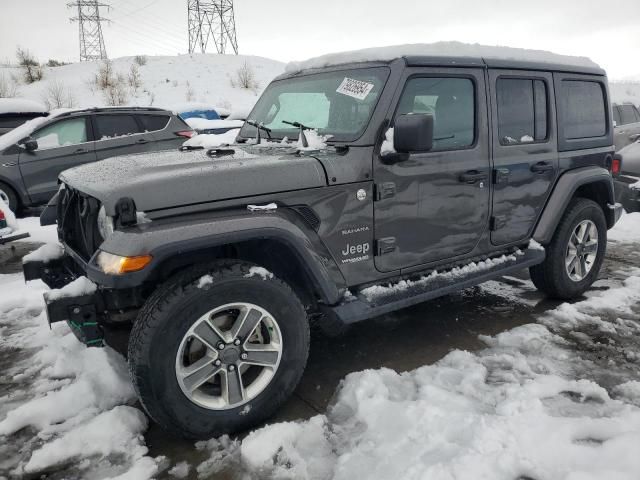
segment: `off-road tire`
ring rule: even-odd
[[[589,199],[581,198],[575,198],[569,204],[550,242],[546,247],[546,258],[543,263],[530,268],[530,276],[535,286],[550,297],[565,300],[573,299],[582,295],[596,280],[605,257],[607,238],[607,225],[603,210],[597,203]],[[570,278],[565,265],[568,242],[575,228],[584,220],[590,220],[595,224],[598,231],[598,247],[596,259],[589,273],[580,281],[575,281]]]
[[[14,190],[8,185],[0,181],[0,191],[4,192],[8,198],[8,205],[11,210],[15,213],[17,212],[19,205],[19,200]],[[6,199],[5,202],[6,204]]]
[[[164,429],[175,435],[191,439],[206,439],[225,434],[244,430],[262,422],[274,413],[294,391],[305,369],[309,348],[309,325],[305,310],[298,298],[289,286],[275,276],[250,275],[251,263],[224,260],[207,267],[193,267],[171,278],[154,292],[139,313],[132,329],[128,347],[128,360],[131,377],[138,396],[147,414]],[[246,404],[226,410],[213,410],[201,407],[188,399],[182,391],[176,378],[175,364],[178,348],[186,332],[199,317],[211,309],[233,302],[249,302],[268,310],[277,321],[282,335],[283,348],[281,360],[274,377],[265,389]],[[205,275],[210,275],[212,281],[199,288],[199,280]]]

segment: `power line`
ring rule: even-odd
[[[237,56],[238,52],[233,0],[188,0],[188,21],[189,43],[189,53],[193,53],[198,50],[205,54],[210,41],[214,43],[218,53],[225,54],[228,44]]]
[[[108,4],[98,2],[98,0],[76,0],[76,2],[67,4],[67,8],[77,8],[77,16],[69,19],[74,22],[78,22],[79,26],[80,61],[89,61],[106,59],[107,55],[102,30],[102,22],[109,21],[101,16],[100,9],[102,7],[110,8]]]

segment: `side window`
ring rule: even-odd
[[[102,140],[142,133],[142,131],[135,119],[133,115],[112,115],[96,115],[95,117],[97,129],[97,139]]]
[[[83,116],[79,118],[72,118],[56,122],[39,130],[32,135],[37,141],[39,150],[55,148],[79,144],[87,142],[86,120]]]
[[[138,118],[143,126],[144,130],[149,132],[158,131],[164,129],[167,125],[169,121],[170,117],[165,115],[139,115]]]
[[[415,78],[408,81],[399,103],[396,115],[413,113],[430,114],[434,115],[434,134],[433,151],[465,148],[474,144],[475,136],[475,89],[474,84],[470,79],[462,78]]]
[[[636,123],[638,121],[636,117],[635,107],[630,104],[619,105],[622,123],[624,125],[632,123]]]
[[[544,141],[548,138],[547,89],[545,82],[541,80],[513,78],[499,78],[496,83],[496,91],[498,115],[498,131],[501,145],[511,145]]]
[[[561,83],[561,100],[564,113],[564,135],[567,140],[601,137],[607,134],[607,126],[604,91],[600,83],[594,81],[564,80]],[[621,110],[621,116],[624,124],[624,114]]]
[[[619,106],[615,105],[612,107],[613,119],[615,123],[617,127],[622,125],[622,123],[618,107]]]
[[[632,106],[633,109],[635,114],[636,122],[640,122],[640,113],[636,107],[634,106]]]

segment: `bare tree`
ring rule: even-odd
[[[231,86],[236,87],[252,90],[256,90],[259,86],[253,67],[246,61],[235,73],[235,77],[231,79]]]
[[[133,63],[130,68],[127,79],[129,87],[134,95],[136,95],[138,91],[142,86],[142,82],[140,73],[138,65],[135,63]]]
[[[113,86],[116,82],[116,78],[114,72],[113,64],[110,59],[105,59],[101,65],[95,77],[95,82],[99,89],[106,90]]]
[[[51,82],[43,95],[43,101],[49,110],[60,108],[72,108],[77,104],[70,88],[66,87],[62,82],[56,80]]]
[[[26,83],[30,84],[41,80],[44,76],[44,72],[42,67],[31,53],[27,50],[18,47],[16,53],[18,63],[23,72],[23,76]]]
[[[103,95],[106,103],[110,106],[119,106],[126,105],[128,101],[128,94],[124,78],[122,78],[120,82],[116,80],[116,83],[104,90]]]
[[[134,57],[134,62],[139,66],[144,66],[146,65],[148,60],[146,56],[142,55],[138,55]]]
[[[9,98],[16,97],[18,93],[18,85],[15,78],[12,76],[9,78],[6,77],[4,73],[0,75],[0,98]]]

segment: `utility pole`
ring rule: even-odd
[[[234,53],[238,54],[233,0],[188,0],[188,22],[189,44],[189,53],[193,53],[198,50],[202,53],[206,52],[210,42],[214,42],[217,53],[223,54],[227,53],[227,47],[230,46]]]
[[[98,2],[98,0],[77,0],[73,3],[66,4],[70,8],[77,8],[77,16],[71,18],[71,22],[78,22],[79,26],[80,61],[91,61],[108,59],[107,55],[102,30],[102,22],[109,21],[100,15],[100,7],[110,8],[108,4]]]

